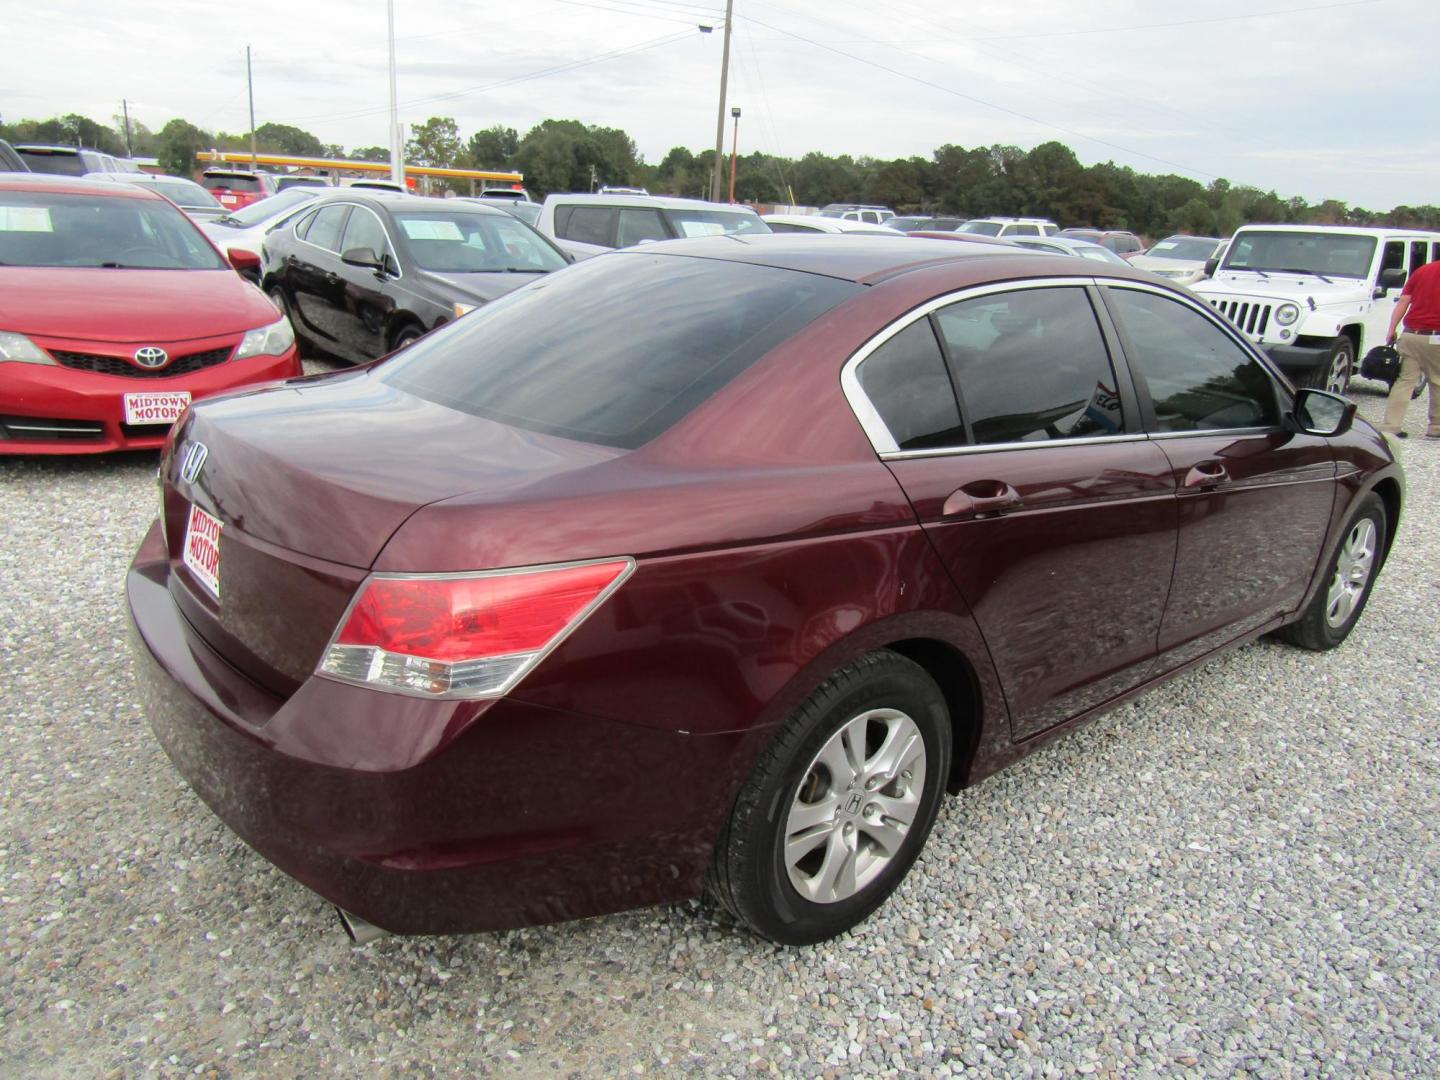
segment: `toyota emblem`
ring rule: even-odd
[[[136,350],[134,354],[134,360],[140,366],[147,369],[157,369],[163,367],[169,360],[168,354],[164,349],[153,346],[146,346]]]

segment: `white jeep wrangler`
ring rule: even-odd
[[[1311,225],[1256,225],[1238,230],[1211,278],[1192,285],[1191,290],[1228,317],[1297,384],[1345,394],[1360,357],[1385,342],[1391,315],[1409,273],[1440,255],[1440,232]]]

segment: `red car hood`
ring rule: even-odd
[[[276,310],[261,292],[230,270],[141,270],[70,268],[0,267],[0,330],[70,339],[135,343],[156,340],[175,341],[243,332],[277,320]]]

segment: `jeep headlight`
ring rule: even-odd
[[[1276,323],[1281,326],[1290,326],[1299,318],[1300,310],[1296,304],[1286,303],[1280,305],[1275,311],[1274,316]]]
[[[266,326],[248,331],[242,339],[233,358],[239,360],[257,356],[281,356],[294,345],[294,333],[288,318],[282,316],[279,320]]]

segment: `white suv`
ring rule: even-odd
[[[966,233],[1005,238],[1013,236],[1051,236],[1059,233],[1059,226],[1049,219],[1005,217],[990,217],[968,220],[955,230],[960,233]]]
[[[608,250],[653,241],[734,233],[768,233],[772,231],[750,207],[680,198],[610,194],[553,194],[546,197],[535,228],[581,260]]]
[[[1228,317],[1298,385],[1346,392],[1359,358],[1386,341],[1390,317],[1409,273],[1440,256],[1440,232],[1313,225],[1259,225],[1238,230],[1210,279],[1191,286],[1191,290]]]

